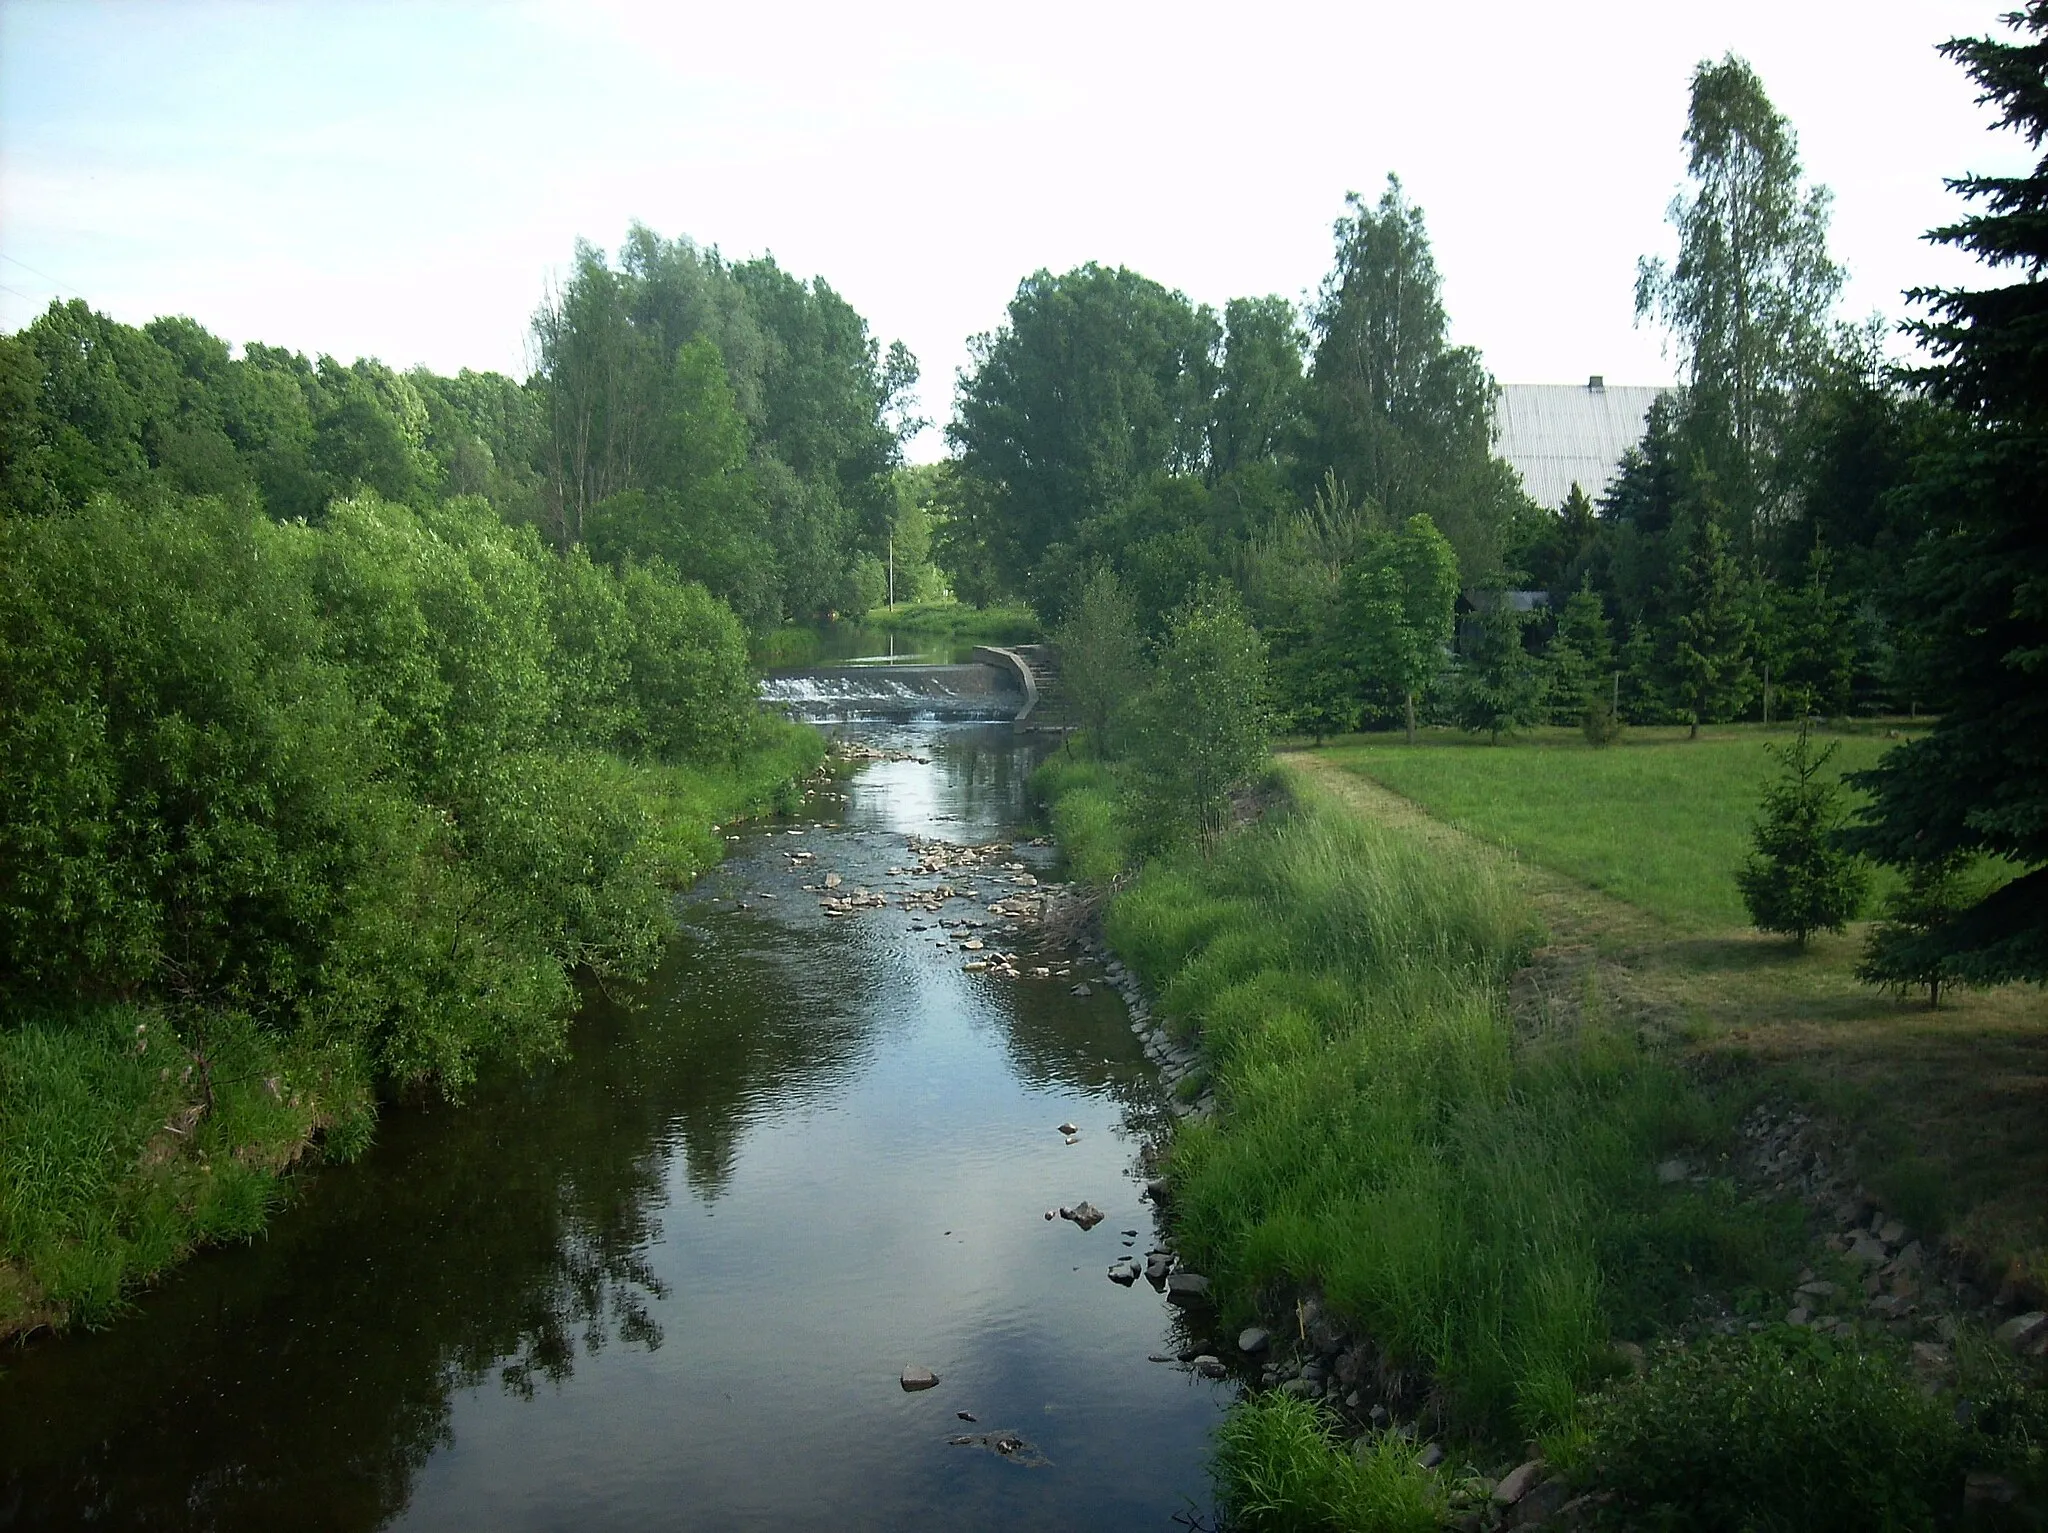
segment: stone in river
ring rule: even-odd
[[[1166,1290],[1168,1299],[1180,1302],[1191,1302],[1207,1298],[1210,1282],[1206,1276],[1185,1272],[1175,1272],[1166,1279]]]
[[[901,1388],[908,1393],[932,1388],[941,1380],[930,1368],[920,1365],[912,1365],[905,1368],[900,1377]]]
[[[840,874],[834,872],[830,872],[825,875],[824,886],[829,889],[839,888],[843,881]]]
[[[1064,1135],[1070,1135],[1078,1132],[1078,1127],[1070,1121],[1058,1125],[1058,1132]]]
[[[1093,989],[1086,983],[1079,983],[1071,987],[1071,994],[1077,997],[1087,998],[1093,995]]]
[[[1238,1349],[1245,1354],[1254,1355],[1266,1350],[1270,1342],[1270,1334],[1265,1328],[1254,1326],[1243,1330],[1237,1340]]]
[[[1127,1258],[1111,1266],[1107,1274],[1111,1281],[1127,1287],[1133,1285],[1141,1274],[1138,1265],[1133,1261]]]
[[[1163,1283],[1171,1272],[1174,1258],[1171,1253],[1161,1252],[1147,1253],[1145,1271],[1147,1279],[1155,1283]]]
[[[1071,1208],[1062,1210],[1063,1215],[1085,1231],[1089,1230],[1102,1221],[1106,1216],[1090,1202],[1085,1200]]]

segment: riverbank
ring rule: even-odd
[[[39,1330],[104,1324],[119,1314],[128,1296],[209,1244],[255,1238],[288,1191],[290,1171],[309,1157],[347,1161],[363,1151],[374,1133],[380,1088],[364,1061],[330,1035],[277,1037],[246,1018],[220,1011],[177,1014],[142,1003],[109,1004],[92,1011],[0,1028],[0,1340]],[[660,765],[611,757],[579,763],[582,772],[603,775],[618,840],[613,854],[658,889],[679,889],[719,862],[731,824],[798,807],[804,784],[825,762],[824,740],[809,727],[766,718],[754,722],[745,752],[718,765]],[[654,942],[675,928],[666,898],[649,907]],[[615,882],[594,890],[622,897]]]
[[[1993,1499],[2042,1472],[2023,1425],[2041,1411],[1976,1315],[1929,1292],[1906,1298],[1929,1251],[1887,1210],[1858,1206],[1860,1245],[1784,1190],[1783,1165],[1811,1146],[1750,1082],[1702,1080],[1678,1037],[1641,1030],[1595,989],[1559,997],[1544,984],[1556,952],[1517,864],[1446,825],[1341,792],[1298,764],[1276,770],[1262,815],[1214,844],[1135,862],[1127,848],[1143,840],[1113,769],[1069,757],[1042,773],[1040,790],[1073,868],[1112,888],[1104,929],[1171,1027],[1199,1049],[1217,1118],[1180,1127],[1166,1159],[1176,1243],[1205,1273],[1259,1380],[1220,1438],[1219,1495],[1245,1527],[1473,1527],[1563,1514],[1729,1527],[1734,1497],[1784,1507],[1791,1527],[1919,1526],[1959,1510],[1967,1474]],[[1883,1316],[1854,1303],[1811,1304],[1872,1282],[1891,1305]],[[1781,1159],[1775,1185],[1737,1165],[1746,1147]],[[1957,1398],[2004,1403],[1956,1425]],[[1783,1418],[1784,1434],[1726,1423]]]

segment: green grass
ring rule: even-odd
[[[953,601],[941,602],[909,602],[873,608],[859,620],[862,624],[880,629],[912,633],[946,635],[993,644],[1029,642],[1039,637],[1043,628],[1033,610],[1022,604],[993,604],[984,608]]]
[[[1597,750],[1560,731],[1543,731],[1521,741],[1492,747],[1470,736],[1429,734],[1413,748],[1397,739],[1346,741],[1325,752],[1341,766],[1380,782],[1454,825],[1687,929],[1714,930],[1748,923],[1733,874],[1750,849],[1750,831],[1763,785],[1775,769],[1765,741],[1790,739],[1789,732],[1730,726],[1688,742],[1681,730],[1635,730],[1616,745]],[[1829,771],[1837,774],[1872,766],[1893,741],[1869,733],[1823,737],[1839,746]]]
[[[1279,1395],[1266,1395],[1236,1407],[1219,1430],[1215,1470],[1233,1527],[1247,1533],[1298,1533],[1302,1530],[1368,1530],[1372,1533],[1429,1533],[1442,1525],[1447,1499],[1438,1479],[1417,1467],[1415,1443],[1392,1433],[1371,1440],[1364,1452],[1355,1452],[1335,1438],[1329,1418],[1315,1404]]]
[[[1310,1285],[1399,1364],[1436,1380],[1448,1420],[1485,1439],[1561,1428],[1611,1363],[1610,1336],[1648,1327],[1658,1306],[1682,1307],[1705,1281],[1751,1282],[1782,1265],[1785,1239],[1709,1192],[1657,1188],[1651,1166],[1668,1147],[1726,1133],[1722,1116],[1623,1032],[1517,1041],[1507,1010],[1506,982],[1537,934],[1510,867],[1489,853],[1358,819],[1299,784],[1296,803],[1214,845],[1155,857],[1108,909],[1108,939],[1154,991],[1170,1025],[1199,1037],[1224,1110],[1214,1123],[1184,1125],[1171,1155],[1179,1247],[1213,1279],[1228,1317],[1247,1317],[1259,1292]],[[1103,824],[1104,768],[1066,768],[1041,782],[1054,792],[1053,821],[1083,831],[1067,853],[1078,867],[1103,866],[1130,835]],[[1640,1283],[1650,1271],[1693,1274],[1680,1282]]]

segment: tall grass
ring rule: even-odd
[[[1185,1256],[1212,1276],[1227,1311],[1248,1314],[1261,1290],[1310,1285],[1395,1364],[1431,1377],[1444,1423],[1482,1437],[1512,1438],[1571,1426],[1582,1394],[1612,1371],[1610,1337],[1640,1321],[1636,1272],[1752,1265],[1772,1248],[1726,1211],[1695,1207],[1702,1194],[1660,1194],[1651,1168],[1669,1144],[1713,1131],[1710,1111],[1630,1039],[1597,1028],[1518,1039],[1507,1009],[1507,982],[1537,934],[1506,869],[1490,856],[1357,819],[1298,784],[1291,808],[1217,843],[1154,859],[1108,910],[1108,939],[1154,990],[1171,1024],[1201,1039],[1224,1109],[1214,1122],[1185,1124],[1172,1151],[1177,1236]],[[1094,768],[1068,768],[1055,778],[1054,823],[1085,827],[1076,866],[1104,863],[1119,840],[1094,822],[1113,792]]]

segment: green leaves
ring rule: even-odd
[[[1753,834],[1754,852],[1737,873],[1737,882],[1753,921],[1760,929],[1791,934],[1803,947],[1813,931],[1839,932],[1859,914],[1869,891],[1869,870],[1858,856],[1842,847],[1839,834],[1845,819],[1839,783],[1823,774],[1837,747],[1832,743],[1816,753],[1808,730],[1803,724],[1791,747],[1767,746],[1783,768],[1780,779],[1766,788]]]

